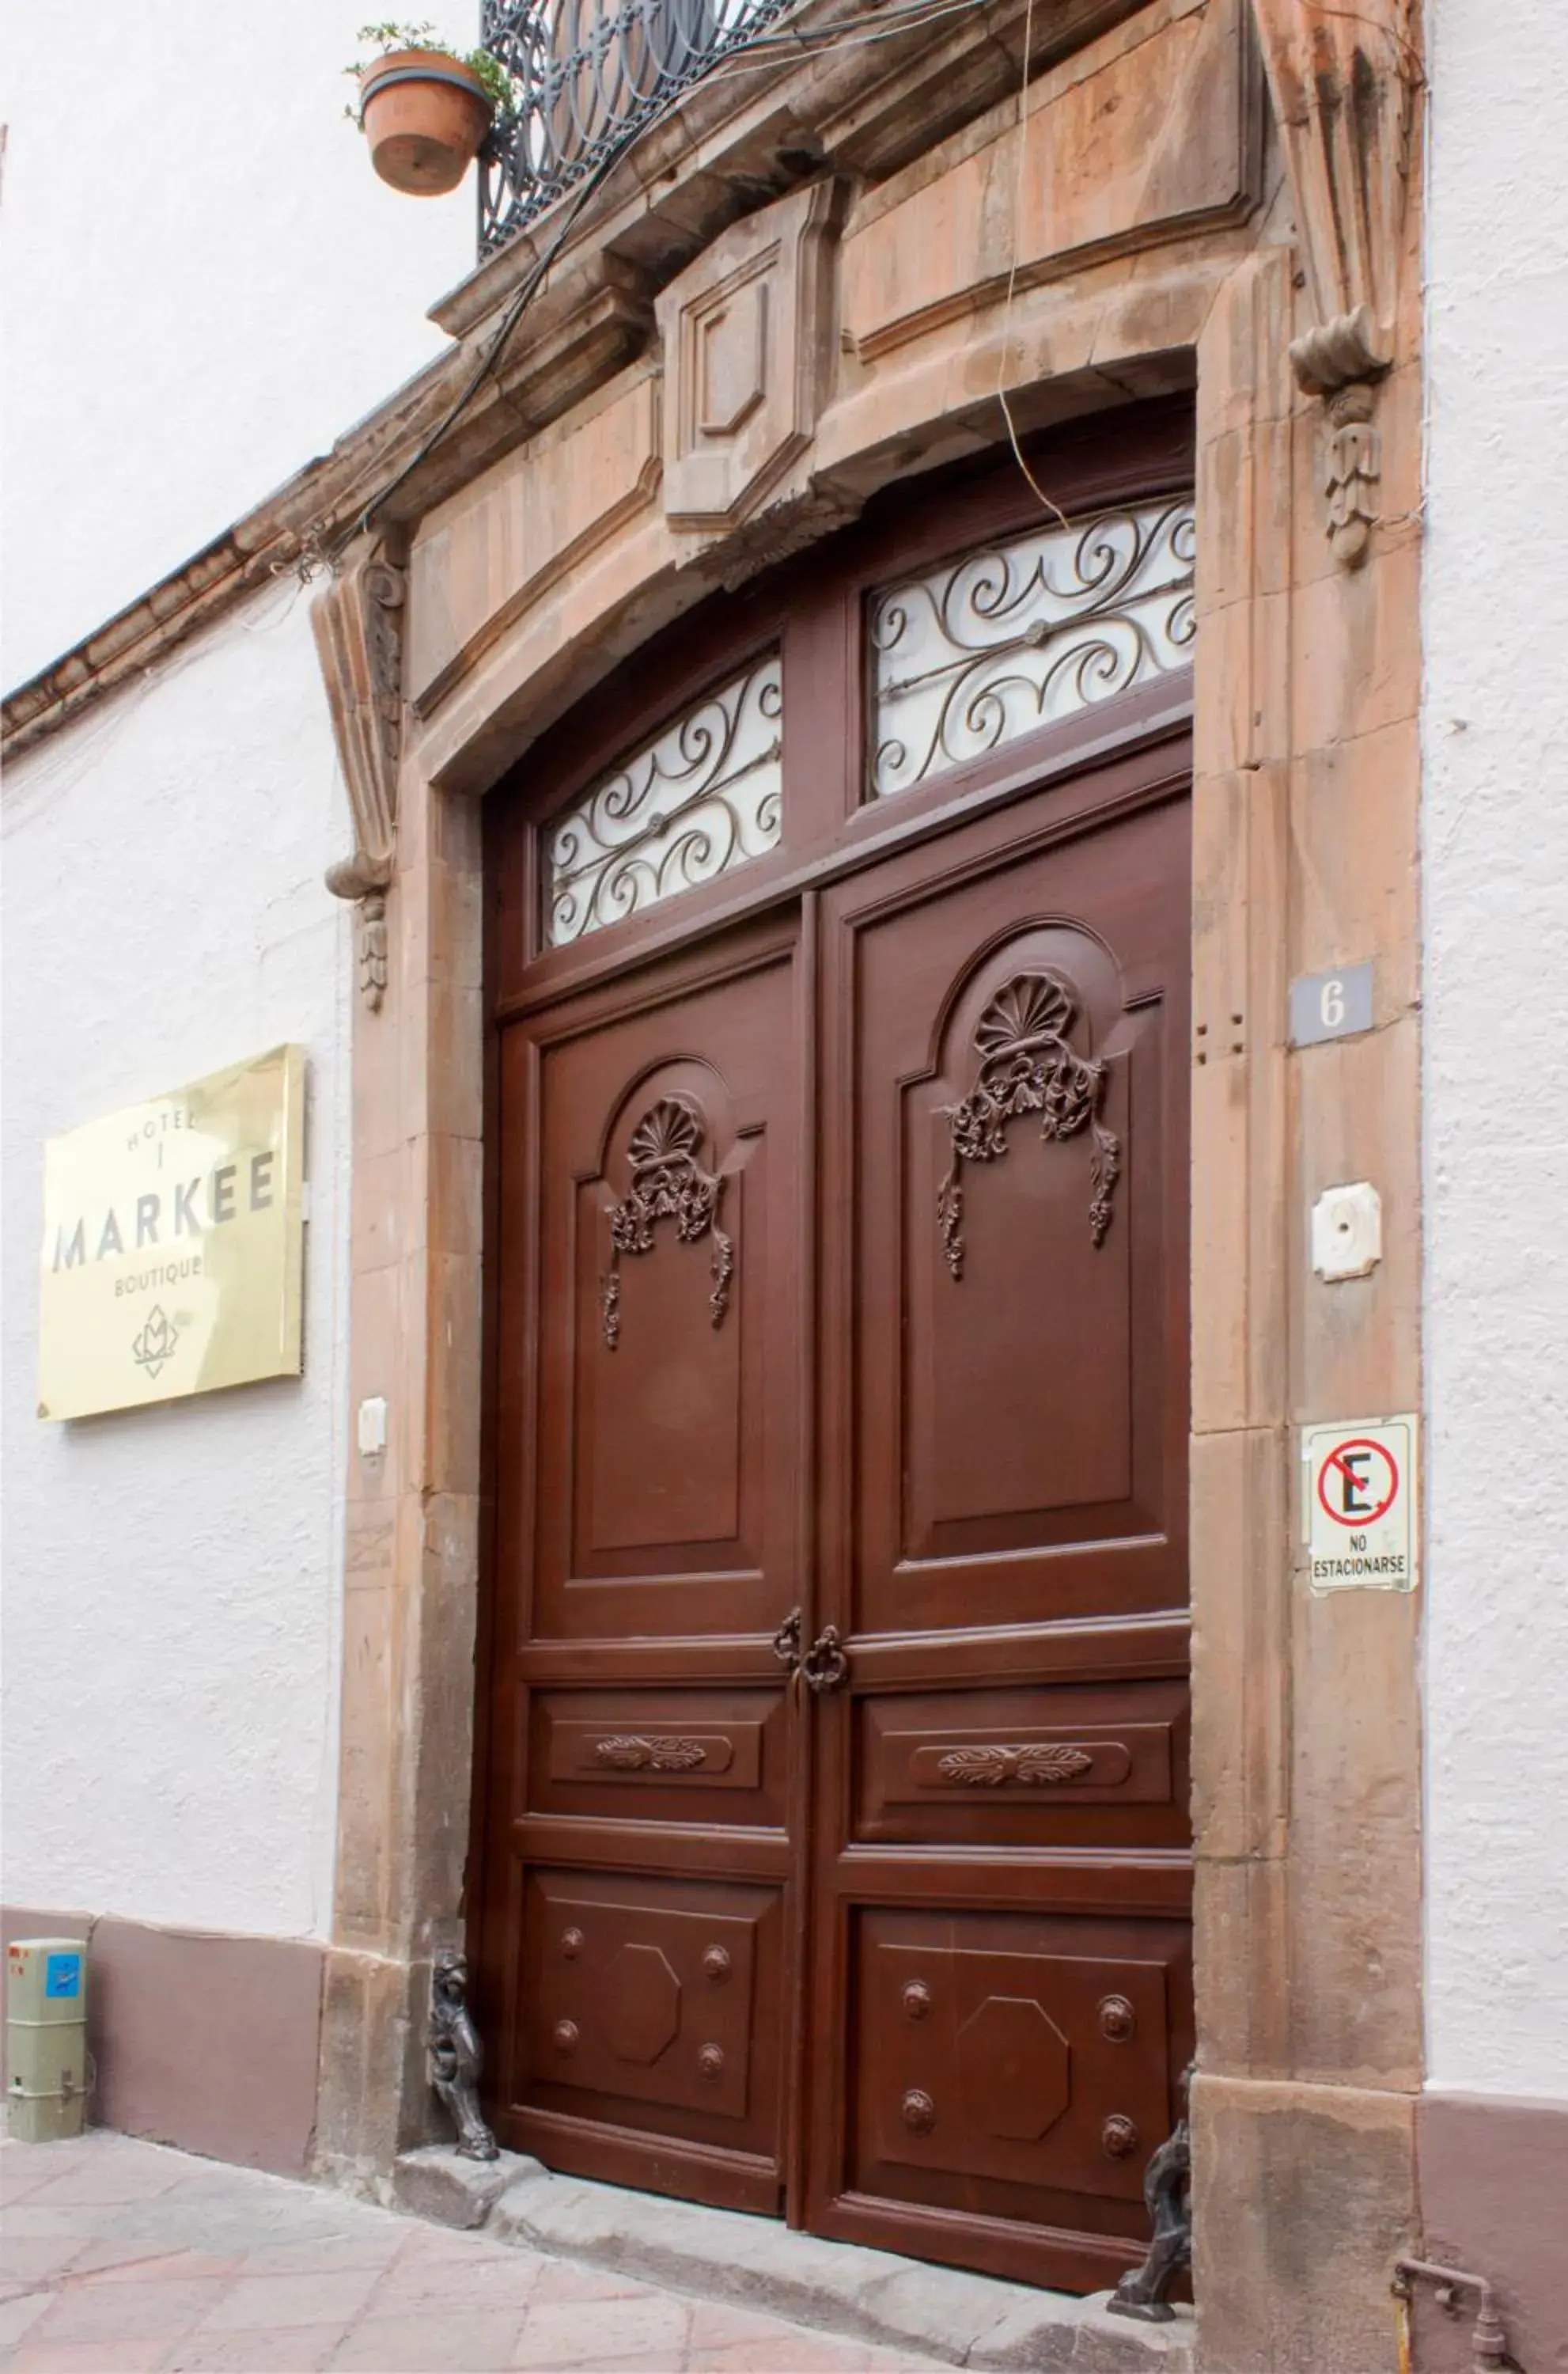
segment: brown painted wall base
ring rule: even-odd
[[[89,1939],[89,2047],[98,2066],[98,2094],[88,2111],[95,2122],[212,2157],[288,2175],[307,2173],[314,2130],[323,1949],[313,1943],[164,1929],[78,1913],[6,1907],[0,1910],[0,1940],[30,1935],[70,1935]]]
[[[1568,2364],[1568,2255],[1564,2250],[1564,2216],[1568,2204],[1568,2101],[1433,2093],[1422,2098],[1417,2113],[1418,2173],[1426,2256],[1488,2279],[1495,2286],[1512,2361],[1528,2374],[1552,2374]],[[1414,2365],[1421,2374],[1469,2374],[1473,2304],[1466,2302],[1457,2320],[1437,2309],[1429,2291],[1416,2307]]]

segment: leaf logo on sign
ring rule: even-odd
[[[155,1307],[133,1341],[132,1350],[135,1360],[155,1378],[172,1357],[180,1340],[180,1334],[159,1304]]]

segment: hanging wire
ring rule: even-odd
[[[1023,229],[1023,212],[1030,115],[1028,105],[1034,7],[1034,0],[1027,0],[1020,87],[1016,170],[1014,174],[1011,254],[998,358],[996,391],[1015,464],[1044,509],[1053,516],[1064,530],[1071,527],[1066,514],[1040,485],[1022,449],[1006,385],[1009,345]]]

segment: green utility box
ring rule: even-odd
[[[37,2142],[73,2137],[81,2134],[89,2084],[86,2039],[87,1954],[83,1941],[74,1938],[37,1938],[15,1941],[6,1951],[7,2131],[14,2139]]]

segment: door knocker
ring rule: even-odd
[[[815,1694],[825,1695],[843,1687],[848,1680],[849,1667],[837,1628],[828,1625],[801,1660],[801,1670],[809,1688]]]

